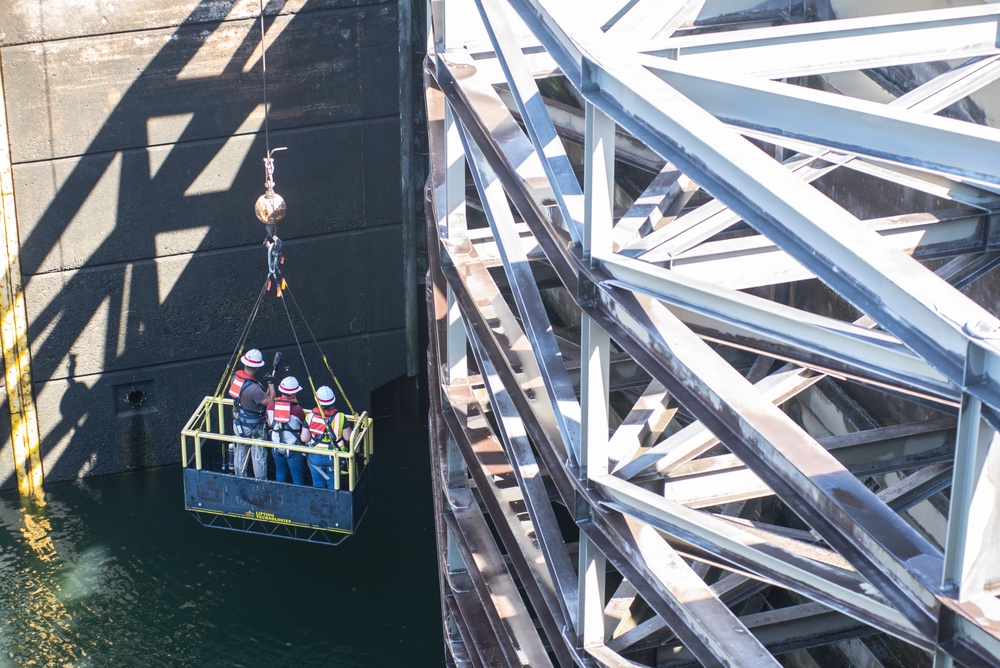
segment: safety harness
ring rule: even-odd
[[[301,425],[297,428],[291,427],[292,409],[293,406],[298,406],[299,404],[289,399],[279,397],[274,400],[273,414],[271,420],[272,423],[271,428],[272,432],[285,433],[283,432],[293,433],[296,444],[301,444],[299,436],[301,429]],[[281,442],[286,442],[283,437]]]
[[[309,430],[314,436],[312,448],[332,450],[334,442],[341,451],[346,450],[346,445],[343,439],[343,432],[346,425],[346,415],[334,408],[329,413],[324,409],[318,407],[311,410],[309,421]]]

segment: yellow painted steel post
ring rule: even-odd
[[[217,403],[218,415],[220,434],[226,434],[225,404],[221,399]]]
[[[368,463],[373,454],[374,444],[374,437],[373,430],[374,426],[373,421],[370,417],[367,420],[367,428],[365,444],[366,454],[366,463]]]
[[[352,449],[350,456],[348,460],[349,466],[349,491],[353,492],[355,488],[356,484],[356,478],[355,474],[356,470],[355,463],[355,454]]]
[[[0,217],[3,227],[3,242],[0,246],[0,307],[0,341],[4,350],[5,377],[11,422],[11,441],[19,493],[25,496],[42,497],[43,472],[39,450],[40,444],[37,416],[32,391],[26,314],[19,261],[19,238],[15,208],[12,168],[2,69],[0,67]]]

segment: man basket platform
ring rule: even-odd
[[[358,529],[372,499],[372,477],[369,464],[373,450],[372,419],[365,413],[345,416],[352,429],[351,437],[344,448],[328,452],[335,464],[332,468],[333,488],[313,487],[233,475],[228,461],[229,443],[237,443],[268,448],[281,448],[312,455],[316,451],[309,445],[298,446],[258,439],[240,437],[226,432],[232,421],[227,417],[234,400],[225,397],[212,396],[204,398],[181,432],[185,508],[205,526],[337,545]]]

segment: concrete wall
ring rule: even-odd
[[[179,461],[178,432],[202,396],[214,392],[266,275],[263,226],[254,218],[253,203],[263,191],[264,133],[257,1],[48,1],[44,3],[0,2],[0,57],[7,110],[34,382],[46,482]],[[289,147],[275,155],[277,190],[288,202],[288,214],[277,230],[285,242],[285,272],[293,294],[357,410],[366,409],[370,390],[406,373],[404,214],[400,196],[399,11],[396,0],[271,0],[266,11],[270,145]],[[267,354],[284,349],[291,374],[305,376],[281,302],[272,295],[264,303],[249,340]],[[0,450],[0,489],[14,486],[10,444]],[[329,379],[312,343],[306,361],[319,384]],[[125,397],[138,389],[144,402],[136,408]],[[301,337],[309,338],[302,321],[295,321]]]

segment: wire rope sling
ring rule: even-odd
[[[265,173],[264,192],[256,201],[254,207],[255,215],[266,227],[266,236],[262,244],[267,248],[267,275],[260,292],[252,307],[237,344],[215,392],[215,397],[221,397],[227,379],[232,378],[238,361],[242,356],[251,327],[260,310],[265,295],[274,287],[276,296],[281,302],[307,377],[310,391],[316,406],[320,406],[316,388],[285,296],[290,297],[296,311],[318,351],[325,367],[340,394],[344,398],[354,422],[360,418],[335,374],[281,271],[284,260],[282,249],[283,243],[277,233],[277,226],[285,217],[287,210],[284,198],[275,192],[274,169],[274,153],[288,149],[284,147],[271,148],[269,133],[269,103],[267,89],[267,67],[263,0],[259,0],[259,18],[261,53],[261,76],[264,116],[263,121],[265,146],[264,169]],[[276,357],[272,370],[272,375],[278,371],[281,357]]]
[[[271,148],[268,122],[267,73],[263,0],[259,0],[262,88],[264,101],[265,191],[255,202],[254,213],[267,231],[262,245],[267,249],[266,275],[213,395],[205,398],[182,432],[181,441],[185,478],[186,505],[202,523],[227,528],[273,534],[276,526],[286,531],[285,537],[316,541],[315,535],[330,532],[349,534],[355,530],[370,500],[370,475],[364,476],[372,451],[371,419],[366,413],[358,414],[337,377],[296,299],[282,270],[285,260],[277,227],[287,213],[285,201],[275,190],[273,154],[287,147]],[[283,452],[294,451],[330,459],[333,481],[321,467],[310,467],[315,475],[322,475],[333,493],[362,493],[359,498],[346,500],[347,516],[312,518],[292,517],[294,509],[277,509],[288,517],[258,510],[254,504],[252,490],[237,496],[251,505],[230,508],[223,502],[213,505],[216,492],[205,493],[212,476],[245,470],[229,457],[235,442],[248,451],[254,446],[271,449],[276,444],[264,439],[263,415],[251,437],[245,437],[236,425],[243,414],[240,398],[253,376],[236,370],[240,360],[246,365],[245,348],[255,321],[273,288],[275,297],[281,305],[304,371],[314,408],[303,421],[311,440],[297,439],[295,444],[281,444]],[[328,387],[320,396],[310,369],[292,309],[318,351],[318,356],[349,412],[326,410],[336,399]],[[203,466],[202,446],[207,442],[218,442],[221,466]],[[225,485],[255,485],[259,479],[226,475]],[[227,434],[223,407],[233,404],[233,434]],[[283,356],[279,351],[272,361],[272,376],[290,367],[282,366]],[[301,487],[300,495],[319,494],[325,490]],[[290,528],[303,528],[309,536],[287,535]],[[263,357],[254,355],[252,367],[264,367]],[[244,520],[241,526],[233,526],[233,518]],[[339,413],[345,417],[335,424],[334,419]],[[309,508],[324,506],[310,501]],[[346,506],[343,500],[338,500],[338,509]],[[314,479],[314,488],[327,487],[320,484]],[[274,400],[273,392],[267,391],[268,398]],[[194,457],[187,455],[190,446]]]

